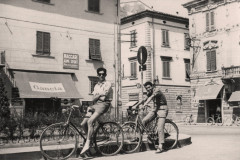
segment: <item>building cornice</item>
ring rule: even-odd
[[[151,18],[155,18],[157,19],[170,21],[184,24],[189,24],[189,20],[188,18],[172,15],[165,13],[154,11],[146,10],[142,12],[141,12],[125,17],[121,19],[121,23],[122,25],[127,23],[131,22],[144,18],[148,17]]]

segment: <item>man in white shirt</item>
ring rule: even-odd
[[[105,78],[107,74],[107,70],[104,68],[99,68],[98,67],[97,72],[99,78],[99,82],[95,85],[94,90],[92,93],[93,95],[93,101],[94,105],[88,108],[88,112],[87,111],[86,117],[90,116],[90,118],[84,118],[84,119],[81,124],[85,132],[86,134],[87,132],[87,139],[85,144],[81,152],[81,154],[85,153],[90,147],[90,141],[94,130],[93,127],[93,123],[103,114],[107,112],[110,106],[111,102],[113,98],[113,91],[111,85],[111,83],[105,80]],[[91,110],[94,109],[94,113],[92,115],[92,112],[89,112],[89,110]]]

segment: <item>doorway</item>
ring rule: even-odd
[[[210,117],[214,117],[215,121],[218,116],[222,117],[221,106],[222,108],[221,103],[221,99],[216,99],[212,100],[206,100],[206,119]]]

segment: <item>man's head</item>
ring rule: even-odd
[[[104,68],[101,67],[97,69],[97,73],[100,81],[104,81],[107,74],[107,70]]]
[[[153,91],[153,86],[152,82],[149,81],[145,83],[144,86],[148,93],[152,93]]]

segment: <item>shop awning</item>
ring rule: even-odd
[[[76,88],[73,80],[71,74],[66,74],[42,72],[37,72],[17,71],[13,71],[14,75],[14,78],[16,82],[16,86],[18,87],[20,98],[53,98],[51,97],[58,98],[74,98],[72,99],[82,98],[82,97],[79,93]]]
[[[212,99],[216,99],[223,86],[223,84],[218,84],[220,85],[211,85],[203,86],[199,86],[196,91],[196,99],[203,100]]]
[[[240,91],[235,91],[234,93],[233,91],[228,101],[231,102],[236,101],[240,101]]]

